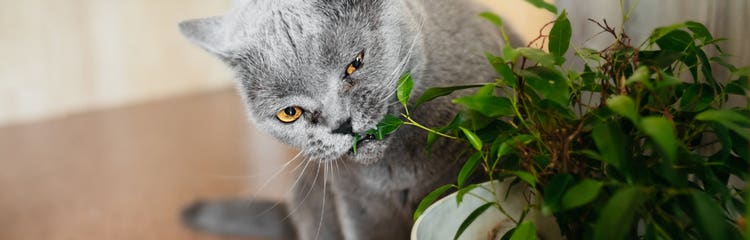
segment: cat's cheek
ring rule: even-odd
[[[387,147],[388,139],[380,141],[370,141],[363,144],[357,147],[357,153],[350,152],[349,155],[351,160],[358,163],[367,165],[368,164],[372,164],[376,162],[382,158]]]

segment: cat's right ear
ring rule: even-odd
[[[217,16],[215,17],[189,20],[179,23],[179,28],[182,34],[193,43],[210,52],[226,59],[228,56],[230,46],[229,42],[224,33],[223,18],[222,16]]]

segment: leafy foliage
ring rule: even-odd
[[[415,214],[415,219],[441,195],[452,189],[458,191],[458,204],[468,191],[478,186],[466,182],[474,173],[496,180],[512,177],[530,187],[541,202],[529,202],[526,212],[533,208],[540,208],[544,214],[555,216],[564,235],[569,239],[632,239],[740,239],[747,235],[745,197],[750,194],[729,184],[731,176],[747,181],[750,161],[750,111],[747,105],[739,107],[725,106],[731,95],[747,98],[749,67],[736,67],[729,63],[718,44],[722,39],[715,39],[703,24],[690,21],[655,29],[647,41],[636,48],[624,32],[617,32],[606,24],[597,24],[612,37],[614,43],[602,50],[574,48],[577,57],[584,62],[582,69],[571,70],[564,56],[570,49],[571,27],[566,11],[561,11],[547,35],[541,35],[534,41],[547,40],[549,52],[535,47],[505,47],[501,56],[485,55],[499,76],[496,82],[481,85],[449,86],[427,89],[413,106],[408,105],[413,83],[407,75],[399,85],[398,96],[407,111],[401,119],[388,121],[422,128],[429,132],[428,145],[440,137],[461,141],[472,154],[461,167],[456,185],[446,185],[429,194],[420,204]],[[463,106],[465,111],[460,113],[446,126],[431,127],[423,126],[412,119],[407,107],[417,108],[424,103],[459,90],[477,88],[476,94],[453,98],[453,103]],[[536,225],[521,219],[515,229],[507,234],[504,239],[531,239],[536,237]],[[456,237],[480,214],[490,207],[501,207],[497,200],[478,207],[460,227]],[[503,29],[503,20],[495,14],[483,13],[482,17]],[[556,13],[558,9],[542,1],[527,1],[535,5]],[[715,48],[722,55],[714,57],[707,54],[706,48]],[[725,68],[728,75],[715,74],[716,66]]]

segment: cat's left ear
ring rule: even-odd
[[[189,20],[181,22],[179,26],[181,33],[193,43],[212,53],[224,58],[228,57],[228,55],[230,48],[230,44],[224,31],[223,16],[217,16],[208,18]]]

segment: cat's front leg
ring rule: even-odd
[[[390,193],[386,193],[370,191],[363,188],[358,188],[359,190],[348,189],[340,191],[337,188],[336,192],[346,192],[346,194],[335,194],[337,212],[342,226],[341,230],[346,240],[375,240],[386,239],[390,240],[409,239],[411,224],[410,211],[408,207],[402,206],[399,199],[402,191]]]
[[[326,178],[321,162],[321,168],[299,173],[297,174],[302,174],[298,182],[294,188],[294,193],[288,204],[289,211],[294,223],[297,232],[298,240],[335,240],[344,239],[340,231],[340,227],[335,207],[335,201],[330,186],[324,186]]]

